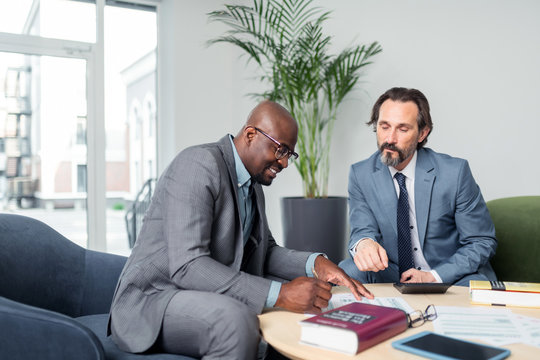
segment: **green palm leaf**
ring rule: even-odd
[[[289,110],[298,123],[299,128],[297,150],[300,156],[295,164],[302,178],[305,197],[327,197],[330,145],[338,107],[344,99],[355,87],[366,66],[372,63],[372,57],[381,52],[382,48],[377,42],[345,49],[337,55],[329,54],[329,46],[332,38],[324,34],[323,25],[330,15],[329,11],[313,6],[313,0],[253,0],[252,6],[236,5],[225,5],[224,9],[208,13],[209,19],[227,25],[228,29],[222,36],[209,40],[207,44],[228,43],[237,46],[248,56],[248,60],[257,63],[261,72],[259,79],[270,86],[266,91],[250,95],[280,102]]]

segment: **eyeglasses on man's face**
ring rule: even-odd
[[[256,127],[253,127],[254,129],[262,134],[277,145],[277,147],[275,152],[275,156],[278,160],[282,159],[286,157],[291,162],[297,159],[299,155],[295,152],[290,150],[287,146],[282,144],[271,136],[266,133],[260,129]]]
[[[437,314],[434,304],[429,304],[423,313],[421,310],[416,310],[408,314],[407,313],[409,327],[413,328],[418,327],[422,325],[427,321],[432,321],[437,318]]]

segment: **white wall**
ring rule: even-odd
[[[238,58],[239,53],[230,46],[220,45],[207,46],[207,41],[223,33],[226,28],[219,24],[209,23],[207,13],[221,8],[224,2],[220,0],[197,1],[193,0],[162,0],[160,10],[160,26],[158,32],[158,57],[163,70],[158,76],[161,102],[158,106],[159,113],[158,117],[161,121],[158,131],[165,143],[166,150],[160,154],[159,171],[164,169],[177,152],[190,145],[216,141],[228,132],[235,134],[241,128],[250,110],[256,103],[245,95],[253,90],[253,85],[248,78],[250,74],[245,72],[245,61]]]
[[[315,4],[334,11],[326,27],[327,33],[334,35],[333,45],[337,51],[350,44],[378,41],[384,48],[362,79],[361,90],[356,91],[342,107],[335,129],[329,195],[346,195],[349,164],[368,157],[375,149],[375,136],[366,125],[371,107],[380,94],[392,86],[414,87],[424,92],[430,102],[434,126],[427,145],[437,151],[468,159],[486,200],[502,197],[522,195],[540,195],[540,167],[537,159],[540,129],[540,10],[540,2],[533,0],[318,0]],[[207,48],[204,43],[224,30],[220,24],[208,24],[206,13],[220,8],[225,1],[163,0],[160,33],[160,55],[164,71],[160,74],[162,103],[160,107],[160,120],[174,123],[161,123],[161,145],[166,152],[162,154],[160,169],[180,150],[189,145],[216,140],[228,132],[235,134],[256,102],[244,95],[261,87],[252,77],[256,74],[245,66],[245,60],[237,57],[241,52],[230,45],[221,44]],[[281,241],[280,197],[302,195],[301,182],[296,170],[292,167],[279,175],[272,186],[265,189],[269,221],[277,241]]]

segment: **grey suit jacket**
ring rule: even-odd
[[[436,270],[444,282],[453,283],[465,276],[477,272],[493,280],[497,278],[488,260],[494,255],[497,245],[494,226],[479,188],[474,180],[467,161],[438,153],[426,148],[418,149],[415,177],[415,206],[419,238],[425,258],[432,269]],[[376,152],[370,158],[352,165],[349,177],[349,195],[351,234],[350,246],[365,237],[374,239],[384,247],[389,258],[389,267],[385,272],[390,273],[393,281],[398,281],[397,224],[396,220],[397,206],[397,197],[390,171],[380,160],[380,152]]]
[[[271,282],[267,277],[290,279],[306,275],[305,265],[310,253],[293,251],[277,246],[271,234],[266,220],[264,195],[260,184],[254,184],[256,212],[250,243],[250,253],[244,254],[242,228],[237,200],[237,179],[231,143],[227,134],[219,142],[190,147],[178,154],[160,178],[137,241],[121,275],[113,300],[109,320],[109,328],[115,342],[123,350],[133,352],[144,352],[154,343],[159,333],[164,313],[170,299],[178,292],[184,290],[206,291],[230,296],[244,303],[259,314],[265,305]]]

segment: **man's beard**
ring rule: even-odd
[[[394,145],[386,142],[379,146],[381,154],[381,159],[382,163],[388,166],[397,167],[401,163],[407,159],[413,154],[416,149],[417,143],[413,142],[410,147],[405,149],[401,149]],[[385,149],[396,151],[398,155],[397,157],[393,157],[391,153],[384,152]]]
[[[265,168],[259,173],[254,175],[252,178],[252,180],[262,185],[267,186],[271,185],[273,178],[267,177],[269,178],[265,178],[264,173],[270,169],[271,165],[270,165]]]
[[[252,180],[262,185],[268,186],[271,185],[273,179],[265,180],[263,174],[264,170],[263,172],[257,174],[252,177]]]

